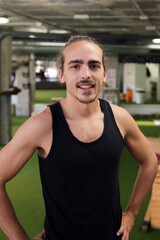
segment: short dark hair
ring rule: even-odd
[[[57,58],[57,60],[58,68],[62,70],[63,73],[64,67],[64,55],[63,53],[64,49],[73,43],[81,41],[87,41],[93,43],[99,47],[102,51],[102,62],[104,70],[104,71],[106,70],[106,66],[104,52],[101,46],[97,40],[95,38],[87,36],[88,35],[73,35],[75,36],[71,36],[68,41],[65,45],[60,53]]]

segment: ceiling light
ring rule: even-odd
[[[75,28],[75,30],[82,33],[85,32],[91,33],[94,32],[98,33],[99,32],[105,32],[103,33],[108,32],[128,32],[132,30],[129,28],[124,28],[126,27],[121,28],[115,27],[106,27],[102,28],[94,27],[94,29],[92,28],[85,28],[81,27],[83,28]]]
[[[156,26],[146,26],[146,30],[147,30],[151,31],[156,30]]]
[[[38,21],[34,24],[38,27],[42,26],[42,22]]]
[[[33,41],[34,42],[30,41],[12,41],[12,45],[15,46],[13,45],[17,46],[15,45],[20,46],[26,46],[26,47],[30,46],[34,47],[39,46],[50,47],[54,46],[52,47],[61,47],[65,46],[66,43],[64,42],[41,42],[35,41],[37,42]]]
[[[66,30],[60,29],[51,29],[53,30],[49,30],[49,33],[62,34],[66,34],[71,32]]]
[[[9,22],[9,18],[7,17],[0,17],[0,24],[5,24]]]
[[[47,28],[43,27],[33,27],[35,26],[31,27],[27,26],[29,27],[25,27],[25,31],[27,32],[34,33],[32,34],[37,33],[47,33],[48,29],[47,31]],[[24,32],[24,27],[20,26],[16,26],[15,28],[14,26],[14,30],[18,32]]]
[[[140,15],[139,18],[141,20],[148,20],[148,16],[146,15]]]
[[[152,42],[155,43],[159,43],[160,45],[160,38],[155,38],[157,39],[153,39]]]
[[[118,29],[116,30],[119,31],[117,30],[121,31],[130,31],[130,28],[120,28]]]
[[[152,45],[148,45],[148,48],[150,49],[154,49],[157,50],[155,49],[159,50],[160,49],[160,45],[154,45],[150,44]]]
[[[36,36],[34,35],[29,35],[29,38],[36,38]]]
[[[40,42],[39,45],[42,46],[56,46],[59,47],[57,46],[61,47],[65,46],[66,43],[60,42]]]
[[[80,19],[85,20],[89,19],[89,15],[85,14],[76,14],[72,17],[75,19],[79,19],[82,20]]]

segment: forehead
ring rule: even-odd
[[[85,61],[86,60],[98,60],[102,62],[102,52],[101,48],[97,45],[91,42],[85,41],[79,41],[74,43],[73,43],[66,47],[63,52],[64,60],[65,62],[69,62],[71,60],[76,60],[80,59]]]

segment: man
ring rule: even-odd
[[[38,151],[42,184],[46,210],[45,229],[43,233],[33,239],[38,240],[43,239],[45,234],[45,240],[113,240],[117,239],[128,240],[135,219],[144,200],[150,189],[157,171],[157,160],[148,142],[138,128],[131,116],[124,109],[97,98],[106,79],[106,72],[103,51],[97,42],[93,39],[86,36],[73,36],[69,41],[64,48],[59,58],[60,67],[59,70],[59,78],[62,83],[66,83],[67,93],[67,97],[60,102],[48,107],[43,111],[29,119],[25,124],[21,126],[9,144],[0,152],[0,226],[9,238],[13,240],[29,240],[29,238],[18,221],[5,190],[5,183],[16,175],[36,150]],[[138,174],[130,201],[123,214],[121,215],[119,195],[118,173],[119,159],[124,143],[140,165]]]

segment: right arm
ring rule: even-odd
[[[29,238],[20,224],[17,218],[14,210],[10,200],[6,192],[5,185],[8,181],[12,179],[22,168],[34,153],[36,149],[40,148],[42,144],[40,139],[43,139],[44,133],[46,129],[44,120],[46,113],[42,113],[35,116],[30,119],[24,124],[19,129],[12,140],[0,151],[0,227],[8,237],[11,240],[29,240]]]

